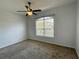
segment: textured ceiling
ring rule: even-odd
[[[25,4],[27,4],[27,1],[31,1],[32,3],[31,7],[34,9],[43,9],[41,10],[46,9],[48,9],[60,6],[72,3],[76,1],[77,0],[0,0],[0,10],[4,10],[5,11],[6,10],[10,12],[10,11],[13,12],[17,11],[18,10],[26,10],[25,6],[24,8]]]
[[[50,8],[52,8],[60,6],[71,3],[75,2],[77,0],[24,0],[24,4],[26,1],[31,1],[32,3],[32,8],[36,9],[37,8],[45,9]]]

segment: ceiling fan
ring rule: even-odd
[[[27,11],[16,11],[19,12],[26,12],[26,16],[32,16],[33,14],[36,15],[38,14],[35,12],[41,12],[43,10],[40,9],[34,10],[30,8],[31,4],[32,3],[28,1],[28,6],[25,6],[26,10]]]

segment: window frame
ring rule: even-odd
[[[55,19],[54,16],[45,16],[43,17],[37,18],[35,21],[35,35],[38,37],[43,37],[50,38],[54,38],[55,37]],[[53,25],[54,25],[53,29],[54,33],[53,31],[53,36],[49,36],[41,35],[37,35],[36,32],[37,31],[36,28],[36,21],[40,19],[40,18],[44,18],[45,17],[52,17],[54,20],[52,21],[54,21]],[[45,31],[45,30],[44,29],[44,31]]]

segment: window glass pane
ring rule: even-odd
[[[44,28],[43,25],[43,20],[37,20],[36,23],[36,35],[44,36],[43,35],[43,31],[44,33],[43,28]]]
[[[54,21],[53,23],[54,19],[50,17],[49,19],[48,17],[45,21],[45,36],[52,37],[54,37]]]
[[[43,24],[43,20],[37,20],[36,23],[36,28],[44,28]]]
[[[36,35],[43,36],[43,32],[45,31],[39,29],[35,29],[38,31],[36,31]]]

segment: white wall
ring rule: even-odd
[[[20,5],[21,5],[21,1],[20,0],[0,0],[0,48],[6,47],[5,47],[14,44],[14,43],[17,43],[25,39],[27,39],[27,32],[26,32],[27,30],[26,30],[27,28],[26,28],[27,27],[27,24],[26,23],[27,21],[26,20],[27,20],[26,17],[24,15],[22,15],[16,12],[19,9],[19,7],[21,7]],[[22,7],[23,7],[23,6]],[[25,21],[26,21],[26,22]]]
[[[33,18],[28,20],[28,30],[29,34],[28,32],[28,38],[31,39],[39,40],[44,41],[51,43],[59,44],[62,45],[75,48],[75,46],[76,42],[75,44],[76,36],[76,3],[71,3],[73,4],[66,5],[51,9],[44,11],[43,11],[41,15],[50,15],[54,13],[55,15],[55,37],[53,38],[39,37],[35,35],[35,19]]]
[[[79,0],[77,0],[77,35],[76,46],[77,52],[79,57]]]

